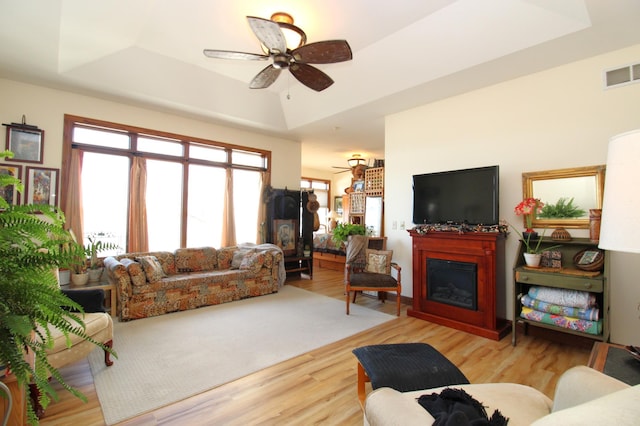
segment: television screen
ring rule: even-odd
[[[478,225],[496,225],[499,221],[498,201],[499,197],[499,167],[495,166],[475,168],[417,175],[413,176],[414,203],[413,208],[413,221],[415,225],[426,224],[440,224],[444,223]]]

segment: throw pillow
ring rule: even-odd
[[[244,257],[240,265],[239,269],[243,270],[247,270],[254,274],[258,273],[262,267],[264,263],[267,252],[261,251],[259,252],[247,253]]]
[[[146,275],[143,269],[141,264],[132,259],[124,258],[119,261],[125,266],[127,271],[134,286],[142,286],[146,284],[147,280]]]
[[[366,266],[365,271],[368,272],[384,274],[390,274],[391,270],[391,265],[393,250],[378,250],[366,249]]]
[[[158,281],[165,277],[165,275],[161,265],[157,258],[154,256],[143,256],[135,258],[142,266],[149,282],[153,283]]]

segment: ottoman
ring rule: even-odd
[[[370,382],[373,389],[384,387],[389,387],[401,392],[405,392],[459,384],[469,384],[468,380],[460,370],[445,357],[430,345],[423,343],[406,343],[402,344],[393,344],[375,345],[360,347],[353,350],[354,355],[358,358],[358,380],[357,387],[360,404],[364,407],[365,393],[365,383]]]

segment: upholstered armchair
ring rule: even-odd
[[[107,347],[111,348],[113,344],[113,320],[103,305],[104,301],[104,290],[100,289],[66,290],[61,291],[68,297],[83,307],[84,311],[83,319],[85,326],[85,333],[94,340],[103,344]],[[71,345],[67,345],[67,337],[60,331],[50,325],[49,329],[55,345],[47,350],[47,358],[52,367],[58,369],[87,357],[93,350],[97,349],[95,344],[72,334],[68,336]],[[39,418],[44,414],[42,407],[37,404],[38,398],[38,391],[36,385],[31,385],[30,389],[34,403],[34,409]],[[105,364],[110,367],[113,363],[109,352],[105,350]]]
[[[393,250],[374,250],[368,248],[368,238],[364,236],[354,235],[349,238],[346,252],[345,271],[346,314],[350,314],[350,293],[354,291],[353,304],[356,300],[357,291],[375,291],[380,292],[387,291],[396,292],[397,315],[400,316],[401,302],[401,267],[392,261]]]

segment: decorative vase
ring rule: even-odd
[[[59,283],[61,285],[68,285],[70,282],[70,270],[68,269],[59,269],[58,273]]]
[[[589,236],[591,242],[599,242],[599,240],[601,221],[602,209],[589,209],[589,232],[590,238]]]
[[[103,269],[104,268],[97,268],[95,269],[89,269],[88,273],[89,277],[88,280],[92,282],[94,282],[99,281],[102,275]]]
[[[86,285],[89,279],[89,277],[88,273],[82,273],[76,274],[78,273],[72,273],[71,276],[71,282],[73,285],[80,286]]]
[[[539,267],[541,260],[541,254],[535,253],[524,253],[524,257],[526,265],[530,267]]]

